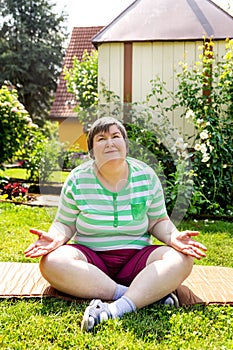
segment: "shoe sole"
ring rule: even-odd
[[[89,315],[89,311],[91,307],[94,307],[91,305],[87,307],[84,313],[83,318],[81,324],[81,331],[89,331],[88,327]]]
[[[89,325],[90,309],[94,308],[94,307],[98,306],[98,304],[102,301],[98,299],[93,299],[89,305],[86,309],[84,313],[83,318],[81,324],[81,331],[88,331],[92,330],[95,326],[95,322],[94,324],[90,329]],[[108,317],[101,319],[101,315],[100,317],[100,321],[98,323],[102,322],[102,320],[107,320],[109,318],[107,314],[107,316]],[[108,314],[106,312],[104,313]]]
[[[179,301],[177,297],[174,293],[171,293],[171,295],[174,301],[174,307],[178,308],[180,306]]]

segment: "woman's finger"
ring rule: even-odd
[[[44,232],[43,231],[32,228],[30,228],[29,232],[36,235],[40,238],[43,234]]]

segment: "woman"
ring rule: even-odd
[[[88,148],[92,159],[72,170],[63,187],[56,217],[48,232],[34,229],[29,230],[38,236],[38,240],[25,250],[25,255],[32,258],[42,256],[40,267],[42,275],[57,290],[81,298],[95,298],[86,309],[81,326],[83,330],[91,330],[97,324],[109,318],[122,317],[125,313],[134,311],[157,301],[177,306],[177,299],[172,292],[185,280],[192,270],[193,258],[199,259],[205,256],[206,247],[193,240],[191,236],[198,236],[198,231],[189,231],[179,232],[170,220],[167,214],[161,185],[158,178],[152,169],[144,163],[127,156],[128,148],[128,140],[124,126],[114,118],[104,117],[96,121],[90,129],[88,137]],[[151,236],[155,237],[166,245],[152,245]],[[101,299],[111,301],[111,303],[102,302]]]

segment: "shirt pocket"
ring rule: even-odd
[[[146,201],[144,200],[139,199],[135,199],[131,204],[131,210],[132,216],[134,220],[141,220],[145,217],[146,211]]]

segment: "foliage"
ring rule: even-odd
[[[44,117],[48,115],[52,94],[56,89],[57,80],[62,62],[63,54],[63,42],[66,37],[64,25],[63,23],[66,17],[63,13],[59,16],[53,10],[55,4],[51,4],[49,0],[39,0],[35,1],[27,0],[0,0],[0,14],[1,18],[0,33],[0,84],[7,80],[19,90],[19,99],[25,106],[31,116],[40,120]]]
[[[84,159],[88,158],[88,155],[84,152],[80,152],[79,150],[79,146],[75,147],[77,146],[67,149],[63,148],[59,154],[58,163],[61,169],[70,170],[74,169],[76,167],[82,163]]]
[[[189,205],[193,183],[192,178],[192,171],[190,168],[190,163],[187,145],[180,136],[165,116],[158,114],[153,105],[148,105],[148,100],[142,103],[122,104],[119,97],[112,91],[107,90],[103,82],[101,88],[102,104],[98,104],[98,113],[92,113],[93,117],[108,115],[121,119],[127,131],[129,142],[129,155],[143,161],[152,167],[159,177],[164,189],[165,195],[165,199],[168,212],[174,222],[177,223],[183,218]]]
[[[7,186],[7,184],[9,181],[9,177],[5,174],[3,170],[0,169],[0,189],[1,191],[6,184]]]
[[[0,345],[2,349],[62,349],[75,349],[84,350],[88,349],[137,350],[164,350],[187,349],[191,350],[232,349],[233,345],[233,308],[229,306],[210,305],[206,306],[199,305],[187,307],[183,307],[176,309],[155,304],[151,305],[131,314],[127,314],[120,320],[111,320],[98,326],[93,333],[81,333],[80,326],[83,313],[88,302],[77,303],[51,298],[34,299],[30,298],[21,298],[19,299],[2,299],[0,303]],[[55,208],[47,208],[29,207],[7,203],[0,203],[0,261],[34,263],[40,261],[36,259],[29,259],[24,257],[23,252],[28,245],[36,240],[28,231],[32,226],[44,230],[48,229],[55,215]],[[185,221],[181,223],[182,229],[200,230],[200,241],[209,247],[207,258],[202,260],[197,264],[218,265],[233,267],[232,255],[233,251],[232,243],[233,232],[231,223],[220,221]]]
[[[24,107],[18,100],[18,95],[16,89],[10,90],[7,86],[3,86],[0,90],[0,146],[1,150],[0,157],[0,166],[4,169],[4,162],[13,162],[14,159],[20,159],[24,161],[24,165],[28,172],[28,179],[35,181],[46,181],[54,170],[54,169],[58,167],[58,158],[64,145],[56,141],[56,132],[53,137],[51,130],[56,131],[56,127],[52,126],[48,123],[45,124],[46,128],[44,129],[39,129],[37,125],[33,123]]]
[[[1,148],[0,157],[0,166],[3,166],[3,163],[12,160],[17,151],[21,148],[27,136],[31,129],[35,127],[35,125],[31,123],[28,113],[25,109],[23,105],[18,101],[18,95],[16,89],[10,90],[7,86],[3,86],[0,90],[0,150]]]
[[[11,183],[10,182],[6,185],[5,185],[2,191],[3,196],[5,194],[7,195],[7,199],[10,199],[21,196],[21,197],[25,196],[28,192],[28,188],[23,184],[17,182]]]
[[[233,40],[228,40],[226,47],[226,54],[220,60],[214,57],[212,48],[215,43],[206,41],[200,49],[204,52],[200,56],[200,60],[192,67],[188,67],[186,63],[181,63],[182,73],[177,73],[178,85],[175,93],[166,90],[166,84],[158,79],[151,80],[152,88],[143,103],[121,104],[119,96],[115,95],[113,91],[108,91],[103,84],[101,92],[102,102],[96,106],[96,101],[90,103],[86,100],[79,109],[78,117],[84,124],[84,130],[88,129],[93,120],[104,115],[111,115],[123,120],[130,138],[130,155],[149,163],[158,173],[164,186],[167,206],[169,214],[173,213],[173,218],[177,217],[182,218],[188,208],[188,214],[223,214],[232,215],[232,197],[233,193],[232,176],[232,151],[233,81],[232,75],[233,67]],[[195,127],[194,144],[190,147],[169,122],[166,114],[180,108],[181,106],[185,111],[182,116],[191,119]],[[81,71],[74,67],[74,72],[78,71],[79,80],[75,81],[74,77],[68,76],[70,91],[78,95],[83,89],[79,89],[82,77]],[[87,87],[83,85],[84,92],[88,97],[90,93]],[[88,68],[83,73],[87,74]]]
[[[186,63],[180,63],[183,72],[177,73],[178,85],[175,94],[166,90],[164,83],[156,79],[152,81],[152,91],[148,98],[155,97],[157,102],[156,106],[164,116],[169,111],[173,111],[177,108],[183,107],[184,111],[183,116],[192,121],[195,127],[194,144],[191,150],[194,187],[193,197],[189,213],[207,213],[216,214],[220,212],[228,213],[232,205],[233,184],[232,183],[232,166],[233,102],[233,79],[232,75],[233,67],[233,40],[228,40],[226,46],[226,54],[219,61],[214,57],[213,48],[214,44],[212,41],[204,43],[204,46],[200,48],[204,51],[200,56],[200,60],[192,67],[188,67]],[[171,105],[164,108],[160,106],[167,102],[169,97],[174,101]],[[163,95],[165,91],[168,93]]]
[[[78,113],[86,110],[98,104],[98,52],[94,49],[90,54],[85,50],[82,57],[82,60],[80,61],[75,57],[73,61],[73,66],[69,70],[66,68],[64,69],[65,77],[67,84],[68,91],[74,94],[75,98],[78,103],[77,107],[75,109]]]
[[[35,129],[30,133],[25,141],[25,144],[22,150],[18,152],[18,156],[25,160],[25,167],[27,170],[29,180],[37,182],[46,182],[49,178],[53,171],[59,167],[58,162],[59,157],[60,153],[64,146],[54,138],[50,138],[46,137],[42,131]]]
[[[3,188],[4,189],[0,190],[0,200],[9,200],[14,202],[15,203],[26,203],[34,199],[34,196],[28,194],[28,189],[29,191],[27,184],[17,182],[13,182],[13,183],[9,181]]]

